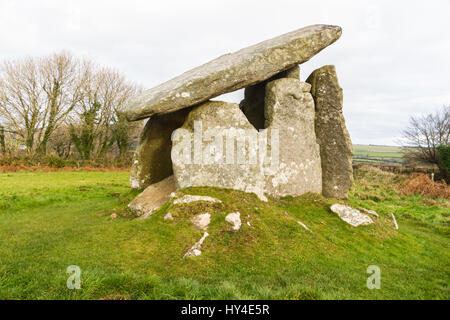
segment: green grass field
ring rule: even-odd
[[[372,164],[390,164],[397,165],[403,163],[403,151],[401,147],[389,146],[363,145],[359,145],[355,144],[357,145],[353,145],[354,151],[353,163],[358,164],[365,164],[363,163]]]
[[[126,209],[127,204],[137,193],[130,191],[127,172],[30,172],[0,173],[0,299],[450,299],[449,201],[440,199],[429,202],[425,198],[401,195],[395,187],[399,177],[373,169],[359,169],[355,174],[356,181],[348,202],[355,207],[363,206],[377,211],[380,215],[373,225],[354,228],[339,219],[329,208],[333,201],[311,193],[298,198],[271,199],[268,203],[261,202],[255,196],[236,191],[207,188],[193,188],[182,192],[209,195],[222,200],[223,204],[194,203],[177,206],[167,204],[147,220],[136,220]],[[208,211],[213,216],[200,257],[182,259],[184,254],[204,233],[193,228],[189,219],[193,214]],[[70,264],[81,267],[81,290],[69,290],[65,284],[69,275],[65,271]],[[381,268],[381,289],[370,290],[366,287],[367,269],[372,264]],[[240,231],[233,231],[224,220],[225,214],[238,210],[244,223]],[[389,213],[395,213],[400,227],[398,231],[394,229]],[[169,210],[176,219],[165,222],[163,216]],[[297,224],[299,219],[313,231],[307,231]],[[109,217],[113,212],[120,216],[114,220]]]

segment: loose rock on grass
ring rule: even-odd
[[[297,221],[299,225],[303,227],[305,229],[311,232],[312,232],[305,224],[300,221]]]
[[[235,212],[227,215],[225,219],[226,221],[233,225],[233,230],[237,231],[238,230],[240,229],[242,222],[241,224],[240,214],[239,212]]]
[[[372,224],[373,220],[368,216],[362,213],[358,210],[344,205],[338,204],[334,204],[331,206],[331,210],[339,215],[340,218],[344,221],[355,227],[359,226],[360,225],[365,225]]]
[[[367,209],[365,208],[359,208],[359,210],[367,214],[373,215],[374,216],[378,218],[379,216],[376,211]]]
[[[185,258],[192,256],[198,256],[202,254],[201,250],[200,250],[202,245],[204,241],[209,235],[207,232],[205,232],[201,239],[193,245],[189,251],[182,257]]]
[[[174,220],[174,219],[171,213],[169,212],[165,214],[167,215],[164,216],[164,220]]]
[[[193,217],[191,220],[195,227],[202,230],[206,230],[207,229],[209,224],[210,224],[210,219],[211,215],[208,213],[203,213],[205,214],[200,214]]]
[[[178,204],[189,203],[199,201],[203,201],[217,203],[222,203],[222,201],[208,196],[189,195],[185,195],[181,198],[178,198],[173,201],[173,204]]]

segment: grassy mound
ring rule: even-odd
[[[354,172],[355,179],[355,183],[350,192],[349,201],[353,206],[364,206],[385,214],[392,213],[398,216],[405,217],[413,217],[418,221],[447,226],[450,224],[450,200],[437,196],[431,197],[424,193],[416,192],[405,192],[404,186],[414,179],[405,175],[399,175],[389,172],[385,172],[376,167],[364,166]],[[413,184],[422,188],[427,188],[428,183],[426,180],[424,185],[418,185],[417,181]]]
[[[425,197],[404,195],[395,188],[403,178],[365,168],[355,173],[356,181],[348,204],[376,210],[380,215],[373,225],[355,228],[345,223],[328,209],[335,201],[313,194],[261,202],[254,195],[236,191],[213,188],[193,188],[182,190],[184,194],[207,195],[222,200],[221,204],[200,202],[178,205],[167,204],[147,220],[134,219],[125,206],[137,193],[129,191],[127,172],[20,172],[1,174],[0,207],[0,299],[32,298],[43,299],[388,299],[448,299],[449,262],[448,211],[445,200],[435,199],[433,205],[424,203]],[[205,212],[211,213],[210,235],[202,245],[202,256],[183,259],[183,255],[204,233],[195,229],[190,221],[191,216]],[[68,290],[66,268],[71,265],[78,265],[82,270],[81,290]],[[375,264],[381,268],[381,290],[369,290],[366,285],[367,267]],[[226,213],[241,212],[242,228],[235,232],[225,220]],[[389,213],[395,213],[401,229],[395,231]],[[175,220],[162,219],[169,211]],[[309,227],[311,232],[301,227],[298,220]],[[117,213],[119,218],[112,220],[111,213]]]

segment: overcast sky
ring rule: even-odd
[[[75,0],[0,0],[0,60],[46,55],[55,51],[67,50],[75,55],[87,57],[100,64],[113,67],[121,71],[131,80],[147,88],[153,87],[185,71],[228,52],[232,52],[272,37],[312,24],[333,24],[343,27],[342,38],[301,66],[301,80],[305,79],[313,70],[326,64],[335,64],[341,85],[344,90],[344,113],[353,142],[367,144],[394,144],[408,121],[409,116],[432,112],[444,104],[450,105],[450,0],[416,1],[319,1],[279,0],[273,1],[215,0],[153,1],[125,0],[121,1]],[[220,98],[227,101],[240,102],[242,91]]]

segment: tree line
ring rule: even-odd
[[[138,134],[141,124],[127,122],[123,111],[128,99],[140,89],[132,83],[127,81],[123,75],[114,69],[98,66],[89,60],[77,58],[67,52],[62,52],[43,57],[2,62],[0,66],[0,152],[6,155],[16,155],[25,153],[27,157],[36,158],[52,155],[64,159],[72,158],[76,159],[101,161],[107,157],[120,159],[129,158],[130,149]]]
[[[83,161],[95,161],[101,163],[108,159],[114,159],[130,164],[132,146],[137,140],[142,124],[138,122],[127,122],[123,111],[128,99],[142,89],[129,81],[117,70],[100,66],[87,59],[79,59],[67,52],[61,52],[42,57],[0,62],[0,155],[12,157],[24,156],[39,160],[49,155],[64,159],[75,159]],[[437,165],[446,181],[450,181],[450,106],[444,106],[440,110],[422,117],[411,117],[409,125],[403,132],[405,157],[408,162],[428,163]]]

